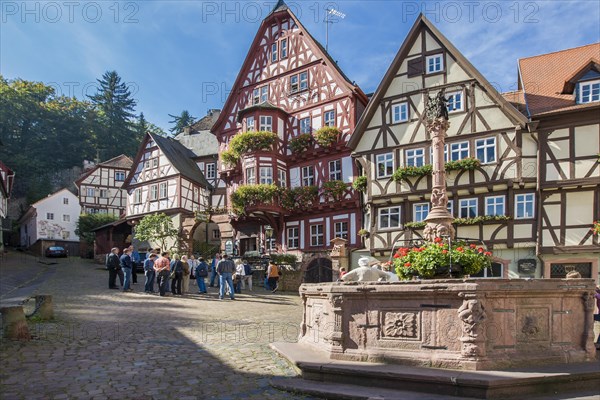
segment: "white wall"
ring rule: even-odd
[[[32,219],[28,226],[28,231],[31,238],[31,244],[40,239],[51,239],[73,241],[79,241],[79,237],[75,233],[77,223],[81,210],[77,197],[69,191],[65,189],[35,203],[34,206],[37,211],[37,217]],[[48,213],[53,214],[54,219],[48,219]],[[64,204],[64,199],[67,199],[68,204]],[[35,236],[30,232],[33,228]],[[68,221],[63,220],[65,215]]]

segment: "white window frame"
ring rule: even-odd
[[[324,228],[323,224],[313,224],[315,225],[310,225],[310,246],[313,247],[320,247],[324,246]]]
[[[332,160],[328,162],[329,174],[329,180],[332,181],[336,180],[341,182],[342,178],[342,164],[341,159],[336,159],[338,160]]]
[[[265,131],[272,132],[273,127],[272,126],[272,116],[266,116],[262,115],[264,116],[260,116],[260,131]]]
[[[167,198],[168,196],[168,187],[167,182],[161,182],[159,185],[159,198],[162,199]]]
[[[499,196],[491,196],[485,197],[485,215],[494,216],[499,215],[506,215],[506,199],[504,195]],[[491,214],[489,211],[489,207],[493,207],[493,211]]]
[[[255,117],[253,116],[248,116],[246,119],[246,131],[254,131],[255,129]]]
[[[106,189],[100,189],[99,192],[99,197],[102,198],[107,198],[108,196],[108,190]]]
[[[300,119],[300,133],[303,134],[310,134],[312,129],[311,128],[311,118],[309,117],[304,118]]]
[[[324,112],[324,126],[327,126],[332,127],[336,126],[335,121],[336,123],[336,117],[335,110],[331,110]]]
[[[523,194],[515,194],[515,200],[514,219],[530,219],[535,217],[535,193],[525,193]],[[526,214],[519,216],[518,209],[520,204],[523,204],[523,210]],[[529,203],[531,206],[531,214],[527,213],[527,206]]]
[[[428,56],[427,56],[425,60],[426,64],[426,74],[431,74],[440,72],[444,71],[444,60],[443,53],[440,53]],[[436,68],[436,59],[439,59],[439,68]],[[429,61],[433,60],[433,64]],[[429,67],[434,67],[432,68]]]
[[[401,208],[402,207],[398,206],[382,208],[378,209],[378,228],[382,230],[400,228],[401,224]],[[398,221],[396,225],[392,223],[392,217],[396,216]],[[383,224],[384,218],[387,218],[387,223]]]
[[[278,169],[278,185],[281,187],[287,187],[287,173],[286,171],[282,169]]]
[[[477,139],[475,142],[475,157],[483,164],[487,164],[496,162],[496,137],[488,137],[490,138]],[[493,149],[493,155],[489,158],[488,151],[489,148]],[[479,157],[479,150],[483,151],[482,157]]]
[[[287,58],[288,54],[287,45],[287,38],[285,38],[281,40],[280,50],[281,54],[280,55],[280,59],[284,59]]]
[[[273,168],[270,166],[261,166],[259,169],[259,183],[262,184],[266,184],[268,185],[273,184]]]
[[[252,94],[252,104],[255,105],[259,104],[260,100],[260,89],[258,88],[254,88]]]
[[[273,63],[278,61],[278,46],[277,42],[273,42],[271,46],[271,62]]]
[[[288,249],[295,249],[299,248],[299,227],[288,227],[287,230],[287,245]]]
[[[158,200],[158,185],[156,184],[150,186],[150,200],[153,201]]]
[[[158,167],[159,163],[158,157],[154,158],[153,158],[152,162],[153,168],[154,168]]]
[[[398,123],[407,122],[409,119],[409,112],[408,103],[406,102],[403,102],[392,105],[392,123],[394,124]]]
[[[305,166],[301,168],[301,178],[302,186],[314,186],[315,184],[314,167],[312,166]]]
[[[134,190],[134,204],[141,204],[142,202],[142,193],[140,188]]]
[[[63,214],[63,222],[70,222],[70,215],[67,214]]]
[[[126,176],[125,172],[121,171],[116,171],[115,174],[115,181],[119,182],[124,181]]]
[[[454,217],[454,201],[452,200],[448,200],[447,207],[446,207],[449,213]]]
[[[264,103],[268,101],[269,91],[269,86],[267,85],[260,87],[260,103]]]
[[[376,175],[377,179],[386,178],[391,177],[394,171],[394,155],[391,151],[390,153],[378,154],[376,156]],[[383,172],[380,171],[380,165],[383,165]]]
[[[459,200],[459,204],[458,217],[461,218],[474,218],[478,216],[478,199],[476,198],[470,198],[466,199],[461,199]],[[474,206],[475,214],[471,216],[469,212],[469,210]],[[463,217],[463,209],[467,210],[467,215]]]
[[[216,178],[216,163],[207,163],[205,168],[206,170],[206,179],[211,179],[211,180]]]
[[[69,203],[69,199],[67,198],[63,198],[63,203],[64,205],[68,205]]]
[[[428,203],[415,203],[417,204],[413,204],[413,210],[414,222],[423,222],[428,215],[430,211],[430,204]]]
[[[46,215],[46,219],[49,220],[54,220],[54,213],[47,213]]]
[[[577,104],[584,104],[596,102],[600,101],[600,80],[592,80],[594,81],[578,82],[578,95]],[[589,87],[589,94],[585,100],[583,96],[584,87]],[[596,95],[594,92],[594,86],[598,86]]]
[[[88,188],[90,187],[86,188],[86,197],[94,197],[96,196],[96,192],[95,188]]]
[[[304,71],[299,74],[299,91],[301,92],[305,90],[308,90],[308,71]]]
[[[447,101],[447,105],[448,113],[452,113],[464,111],[464,98],[463,91],[463,90],[450,92],[446,94]],[[460,104],[456,107],[456,103]],[[457,100],[457,95],[458,97],[458,103]]]
[[[250,168],[246,168],[246,182],[248,185],[252,185],[256,184],[256,176],[255,171],[256,173],[255,167],[248,167]]]
[[[448,159],[451,161],[456,161],[464,159],[469,157],[469,143],[468,141],[449,143]],[[454,154],[457,154],[458,158],[454,159]]]
[[[449,149],[448,144],[445,144],[444,149],[444,162],[448,162],[449,159],[448,150]],[[429,155],[430,163],[433,164],[433,147],[430,146],[429,148],[430,150]]]
[[[409,149],[405,150],[405,166],[415,166],[417,167],[425,165],[425,148],[415,148],[413,149]]]
[[[348,232],[349,234],[349,225],[348,221],[339,221],[334,223],[334,238],[340,237],[338,238],[348,239],[349,237]]]
[[[293,93],[297,93],[299,89],[299,77],[296,73],[295,75],[290,76],[290,92]]]

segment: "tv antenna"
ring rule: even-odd
[[[325,24],[326,22],[326,50],[328,53],[328,38],[329,24],[335,23],[336,21],[330,19],[331,15],[335,16],[341,19],[343,19],[347,16],[345,14],[336,10],[332,8],[333,9],[326,9]]]

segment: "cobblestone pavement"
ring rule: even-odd
[[[262,289],[236,296],[236,301],[227,300],[219,301],[214,289],[207,295],[197,295],[192,286],[191,294],[181,297],[161,297],[143,293],[143,281],[133,286],[135,292],[127,293],[107,289],[107,271],[86,261],[58,261],[54,275],[35,289],[36,294],[52,294],[56,320],[49,322],[29,322],[34,341],[24,342],[4,340],[0,341],[0,396],[3,400],[18,399],[293,399],[307,398],[274,390],[267,383],[273,376],[295,376],[295,370],[268,347],[268,343],[281,340],[296,341],[301,315],[300,299],[295,293],[273,294]]]

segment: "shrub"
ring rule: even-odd
[[[313,141],[312,135],[308,134],[301,134],[296,137],[290,140],[289,145],[290,149],[293,154],[298,154],[303,152],[307,150],[311,145]]]
[[[355,179],[355,180],[352,185],[354,189],[361,192],[365,192],[367,188],[367,177],[365,176],[360,176]]]
[[[314,138],[317,144],[321,147],[331,147],[336,144],[340,135],[340,130],[336,127],[325,126],[317,130],[314,134]]]
[[[239,160],[239,155],[235,154],[233,151],[229,150],[220,153],[222,163],[229,166],[234,166]]]
[[[431,174],[433,169],[431,165],[427,164],[419,167],[414,166],[400,167],[393,173],[392,178],[395,182],[399,182],[407,180],[407,178],[412,177],[423,176]]]
[[[448,161],[445,165],[445,171],[462,170],[473,170],[480,166],[480,160],[473,158],[466,158],[461,160],[453,161]]]
[[[273,184],[268,185],[266,184],[261,184],[257,185],[242,185],[231,195],[232,207],[235,213],[239,215],[244,215],[246,207],[249,206],[262,203],[270,203],[277,199],[281,192],[281,188]]]
[[[249,152],[261,150],[269,150],[277,140],[277,134],[266,131],[249,131],[235,135],[231,140],[229,144],[229,149],[239,156],[240,155]]]
[[[347,184],[342,181],[336,180],[328,181],[323,183],[322,187],[324,196],[333,200],[340,200],[344,194],[347,188]]]
[[[315,186],[303,186],[290,189],[283,190],[280,200],[283,207],[291,211],[308,209],[314,205],[317,199],[318,193],[318,188]]]
[[[297,262],[297,256],[292,254],[271,254],[270,257],[272,262],[278,265],[291,265],[289,266],[295,267]]]

